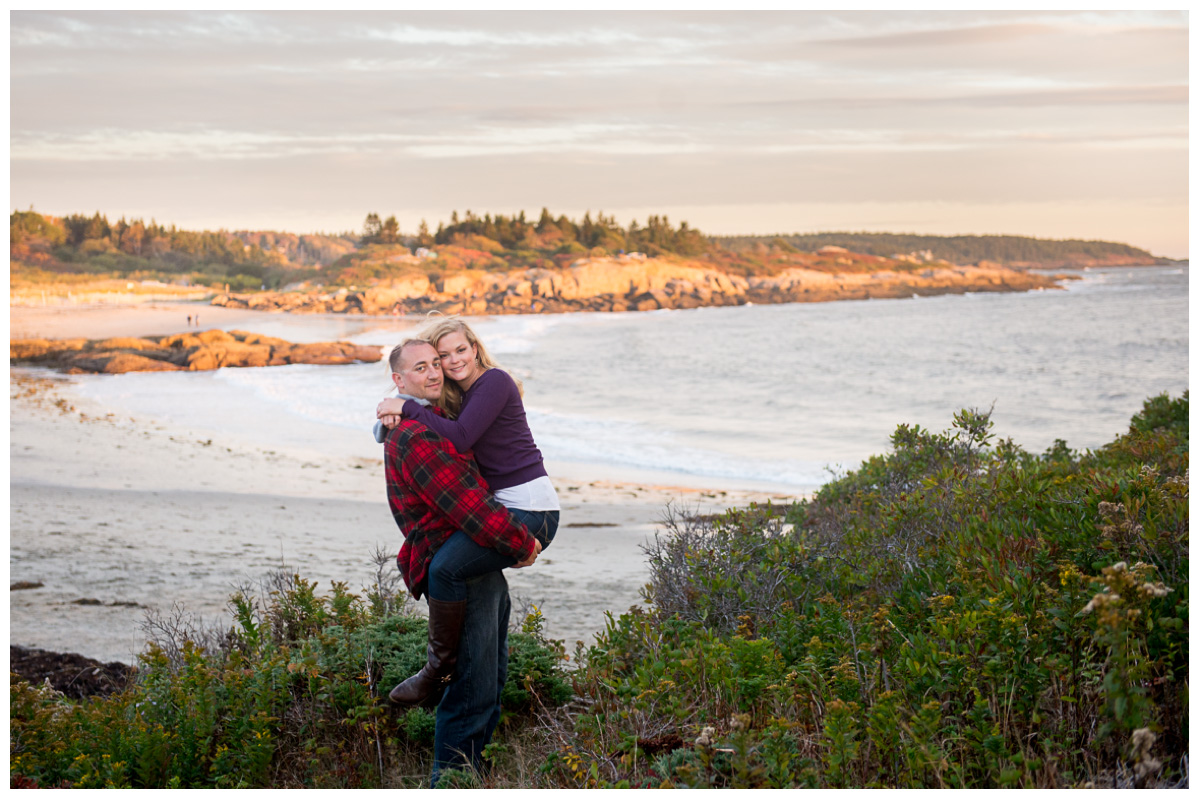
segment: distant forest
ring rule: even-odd
[[[955,264],[975,264],[986,261],[1008,264],[1053,264],[1105,259],[1115,257],[1137,260],[1147,264],[1165,262],[1146,251],[1126,244],[1100,241],[1039,239],[1030,237],[995,235],[934,236],[928,235],[856,232],[829,232],[823,233],[770,236],[741,236],[711,237],[710,241],[734,252],[750,250],[757,245],[784,242],[800,251],[812,252],[827,246],[839,246],[858,253],[886,257],[929,250],[934,259],[943,259]]]
[[[906,234],[834,232],[802,235],[709,237],[684,222],[674,226],[665,215],[622,226],[611,216],[588,213],[578,220],[543,209],[535,221],[522,212],[508,216],[456,211],[433,232],[423,220],[414,233],[403,232],[394,216],[366,215],[362,233],[300,234],[267,231],[190,231],[139,219],[110,221],[101,212],[59,218],[28,211],[10,214],[10,275],[32,280],[46,280],[63,273],[143,277],[162,277],[242,291],[282,286],[308,280],[329,285],[369,282],[407,271],[450,272],[466,268],[492,270],[565,267],[580,257],[639,252],[652,257],[702,259],[714,268],[748,274],[786,269],[790,253],[816,251],[829,245],[880,258],[921,253],[924,260],[970,265],[985,261],[1014,265],[1152,264],[1165,262],[1138,248],[1114,242],[1039,239],[1015,236],[926,236]],[[420,259],[412,254],[424,247]]]
[[[320,268],[357,248],[357,235],[296,234],[268,232],[191,231],[140,219],[111,221],[99,211],[90,216],[74,214],[59,218],[28,211],[10,214],[10,272],[23,270],[22,277],[47,279],[52,274],[86,274],[154,278],[185,278],[192,283],[214,286],[227,285],[237,291],[279,287],[282,283],[321,274]]]
[[[455,245],[465,237],[482,237],[498,244],[505,250],[516,252],[541,250],[586,252],[598,247],[609,253],[641,251],[651,255],[675,254],[694,257],[702,254],[710,247],[707,238],[684,222],[674,229],[667,217],[650,216],[644,228],[633,220],[628,227],[621,227],[613,217],[598,213],[594,220],[588,211],[579,222],[562,215],[555,217],[544,207],[536,221],[527,220],[523,211],[511,216],[486,214],[481,217],[468,210],[461,217],[457,211],[452,212],[449,225],[439,224],[436,232],[430,233],[427,223],[422,220],[415,235],[410,237],[401,234],[394,215],[382,220],[373,212],[365,220],[362,244],[404,243],[429,248],[439,245]]]

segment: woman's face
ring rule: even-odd
[[[442,337],[436,345],[441,361],[442,369],[447,377],[456,381],[464,389],[468,388],[482,372],[482,368],[477,361],[477,348],[468,342],[464,333],[456,331]]]

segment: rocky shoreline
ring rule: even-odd
[[[118,662],[105,663],[74,653],[58,653],[10,644],[10,681],[15,677],[34,686],[48,685],[54,690],[69,698],[79,700],[95,696],[106,696],[123,691],[138,671],[134,667]]]
[[[380,348],[343,342],[295,344],[280,339],[242,331],[225,331],[214,329],[197,333],[145,338],[124,337],[96,340],[78,338],[57,340],[45,339],[14,340],[10,344],[10,363],[50,367],[68,373],[100,373],[113,374],[144,371],[201,371],[229,367],[255,367],[294,364],[344,364],[380,361]]]
[[[231,308],[295,313],[416,314],[432,311],[478,315],[581,312],[621,312],[755,304],[896,298],[977,292],[1007,292],[1062,288],[1062,282],[1075,276],[1045,275],[993,265],[962,266],[936,265],[909,269],[890,263],[878,271],[833,271],[799,268],[785,269],[773,275],[745,277],[705,267],[662,260],[622,257],[584,259],[563,270],[530,269],[499,272],[465,270],[446,276],[413,274],[365,289],[218,294],[211,304]]]

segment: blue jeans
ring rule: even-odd
[[[457,531],[438,549],[430,563],[428,574],[428,596],[441,601],[460,601],[466,598],[466,581],[470,578],[511,567],[516,563],[515,559],[492,548],[481,546],[462,531]],[[560,515],[560,511],[531,511],[520,509],[509,509],[509,513],[538,539],[543,549],[549,546],[557,531]]]
[[[436,711],[433,766],[430,787],[435,787],[442,770],[467,767],[478,769],[482,768],[482,751],[489,741],[499,721],[501,692],[506,679],[508,656],[507,636],[511,607],[507,583],[501,571],[490,571],[466,582],[466,610],[460,642],[456,675],[445,691]]]

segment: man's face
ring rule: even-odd
[[[407,346],[402,353],[400,371],[392,373],[393,382],[401,393],[435,402],[440,397],[444,380],[439,357],[433,346],[423,343]]]

